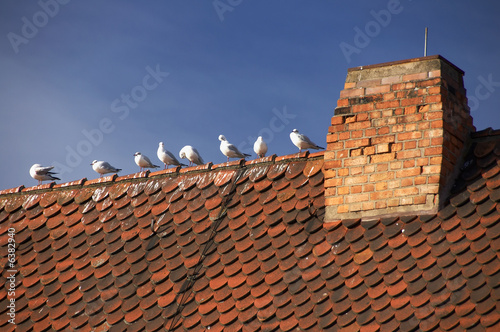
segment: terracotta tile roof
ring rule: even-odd
[[[252,162],[202,166],[94,180],[28,188],[20,187],[1,192],[0,205],[1,285],[6,285],[9,268],[6,254],[10,228],[14,228],[16,245],[15,320],[19,330],[145,331],[182,330],[308,331],[339,330],[386,331],[484,329],[500,323],[500,193],[500,141],[497,137],[477,135],[449,204],[437,214],[367,220],[346,220],[324,224],[323,153],[266,158]],[[9,324],[7,287],[0,287],[0,329],[13,332],[14,326]]]

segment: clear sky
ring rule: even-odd
[[[459,0],[309,1],[302,0],[108,1],[45,0],[35,1],[6,0],[0,3],[0,138],[1,144],[0,189],[38,184],[28,173],[31,164],[56,165],[62,182],[99,177],[89,165],[94,159],[107,161],[123,170],[119,176],[137,172],[133,154],[138,150],[160,165],[156,152],[160,140],[176,155],[185,144],[196,147],[206,162],[221,163],[227,161],[219,149],[218,134],[224,134],[229,141],[256,158],[251,146],[260,133],[269,144],[269,154],[285,155],[297,152],[288,135],[295,127],[319,145],[325,146],[327,129],[346,76],[348,68],[423,56],[425,26],[429,28],[428,55],[440,54],[465,71],[465,81],[475,126],[479,130],[489,127],[500,129],[500,2]]]

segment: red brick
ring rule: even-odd
[[[420,193],[423,194],[437,194],[439,190],[439,186],[436,184],[427,184],[429,185],[424,185],[419,187],[420,189]]]
[[[354,130],[356,131],[351,131],[351,138],[361,138],[365,136],[363,130]]]
[[[349,175],[349,168],[341,168],[337,170],[339,178],[340,177],[345,177]]]
[[[415,167],[413,168],[409,168],[400,170],[396,172],[396,178],[410,177],[414,177],[419,175],[422,174],[422,171],[420,167]]]
[[[378,128],[378,135],[385,135],[389,133],[390,132],[390,128],[387,126],[383,126],[385,127]]]
[[[357,97],[364,95],[365,89],[363,88],[356,88],[352,89],[342,90],[340,93],[340,98],[344,98]]]
[[[337,196],[335,197],[326,197],[325,200],[325,206],[329,206],[343,204],[343,196]]]
[[[350,170],[350,175],[358,175],[363,173],[363,167],[351,167]]]
[[[388,183],[386,182],[377,182],[375,185],[375,190],[378,191],[382,191],[387,190],[388,186]]]
[[[428,87],[427,90],[428,94],[431,95],[440,94],[444,92],[445,90],[445,88],[441,86],[431,86],[433,87]]]
[[[378,200],[385,199],[393,197],[393,191],[382,191],[380,192],[374,192],[370,194],[370,199],[373,200]]]
[[[336,152],[336,159],[340,159],[347,158],[349,154],[349,150],[340,150]]]
[[[437,156],[435,157],[431,157],[430,160],[430,164],[433,165],[439,165],[441,164],[443,160],[442,156]]]
[[[437,120],[430,122],[431,128],[443,128],[444,123],[443,120]]]
[[[422,139],[418,141],[418,147],[421,148],[430,146],[430,139]]]
[[[348,195],[350,192],[350,187],[338,187],[337,190],[337,194],[340,195]]]
[[[401,180],[401,187],[404,187],[413,186],[414,184],[413,178],[405,178]]]
[[[372,137],[377,135],[377,128],[372,128],[374,127],[365,129],[365,136],[368,137]]]
[[[400,101],[398,100],[391,100],[389,101],[379,102],[375,104],[375,107],[378,109],[395,108],[400,106]]]
[[[372,184],[365,184],[364,186],[363,184],[363,188],[362,191],[365,192],[373,192],[375,190],[375,186]]]
[[[402,162],[400,161],[394,161],[390,163],[390,169],[393,170],[397,170],[402,168]]]
[[[404,168],[408,168],[415,167],[415,159],[408,159],[403,162],[403,166]]]
[[[415,139],[419,139],[422,137],[422,133],[419,131],[416,131],[412,132],[408,132],[400,133],[397,135],[397,139],[400,141],[405,140]]]
[[[351,89],[355,87],[356,87],[357,83],[356,85],[356,82],[345,82],[344,85],[344,89]]]
[[[374,163],[386,162],[391,161],[395,159],[395,153],[393,152],[389,153],[383,154],[378,154],[371,156],[371,162]]]
[[[343,131],[345,132],[341,132],[337,135],[339,135],[339,140],[345,140],[350,139],[350,131]]]
[[[349,116],[345,118],[345,123],[352,123],[357,121],[357,116],[355,115],[353,116]]]
[[[429,156],[434,155],[434,156],[443,154],[442,153],[442,149],[443,150],[441,146],[436,146],[438,147],[432,147],[426,148],[424,154],[425,156]]]
[[[391,143],[395,142],[395,135],[384,135],[386,136],[381,136],[373,137],[371,140],[374,145],[382,143]]]
[[[427,182],[427,176],[417,176],[419,177],[415,177],[414,180],[415,185],[419,185],[426,184]]]
[[[373,103],[367,103],[363,104],[356,104],[351,106],[351,109],[353,113],[366,112],[374,110],[374,108],[375,108]]]
[[[324,168],[326,169],[330,169],[334,168],[335,169],[341,167],[341,161],[339,160],[329,160],[324,162]]]
[[[429,158],[427,158],[423,157],[425,158],[420,158],[416,159],[416,166],[425,166],[429,165]]]
[[[370,175],[370,182],[376,182],[389,180],[394,178],[394,172],[386,172],[382,173],[378,173]]]
[[[405,141],[404,144],[404,149],[407,150],[415,149],[417,146],[417,142],[416,140],[412,140],[410,141]]]
[[[435,165],[431,166],[424,166],[422,172],[422,174],[436,174],[440,173],[441,169],[441,165]]]
[[[367,87],[366,90],[366,94],[368,95],[373,94],[390,92],[391,90],[391,85],[378,85],[380,86],[371,87]]]
[[[349,140],[345,142],[345,147],[348,148],[356,148],[360,147],[369,146],[370,144],[370,139],[368,138],[365,138],[361,139],[355,139]]]
[[[345,182],[344,180],[345,185],[349,185],[360,184],[366,183],[368,178],[366,175],[362,175],[364,176],[352,176],[345,178]]]
[[[354,149],[350,150],[350,157],[352,158],[361,156],[363,152],[363,149],[361,148],[357,149]]]
[[[398,151],[397,154],[397,159],[405,159],[412,158],[421,157],[421,151],[418,149],[414,149],[416,150],[406,150]]]
[[[387,203],[384,201],[379,201],[375,202],[375,208],[378,209],[383,209],[387,208]]]
[[[354,203],[365,202],[369,200],[369,194],[351,194],[345,197],[345,203],[350,204],[350,203]]]
[[[327,187],[329,188],[338,186],[342,184],[342,178],[333,178],[329,179],[325,179],[325,187]]]
[[[422,104],[423,102],[423,97],[417,97],[415,98],[410,98],[402,99],[401,102],[401,106],[406,107],[404,106],[415,105]]]
[[[387,200],[387,206],[390,207],[396,207],[400,205],[400,201],[399,198],[395,198]]]
[[[370,80],[365,80],[359,81],[355,83],[356,85],[354,86],[359,87],[368,87],[379,86],[381,83],[381,79],[368,79]]]
[[[362,210],[364,211],[373,210],[375,207],[375,203],[373,202],[363,202],[362,205]]]
[[[425,195],[421,195],[419,196],[413,197],[413,203],[416,204],[425,204],[427,199],[426,200],[427,196]]]
[[[410,81],[419,80],[423,80],[428,78],[428,73],[426,72],[422,72],[424,73],[420,73],[403,75],[402,80],[403,82]]]
[[[363,149],[363,155],[367,156],[375,154],[375,147],[373,146],[369,146],[364,148]]]
[[[402,81],[402,77],[399,75],[395,76],[383,77],[381,80],[381,84],[391,84],[398,83]]]
[[[362,192],[362,185],[358,185],[350,187],[350,193],[353,194],[358,194]]]
[[[348,127],[350,131],[355,130],[365,129],[371,127],[371,122],[369,121],[356,121],[358,122],[350,123],[348,126]]]
[[[333,116],[331,119],[331,125],[337,125],[344,124],[345,122],[345,118],[342,116]]]
[[[404,188],[399,188],[394,190],[394,196],[397,197],[412,195],[415,195],[419,193],[419,189],[416,187],[408,187]]]
[[[347,98],[343,98],[345,99],[338,99],[337,102],[337,107],[345,107],[349,106],[349,99]]]
[[[425,103],[429,104],[434,103],[439,103],[443,101],[443,96],[440,94],[436,95],[429,95],[425,96]]]
[[[441,76],[441,70],[433,70],[435,71],[430,71],[428,74],[429,78],[432,78]]]
[[[337,208],[337,212],[338,214],[347,213],[349,212],[349,206],[347,205],[339,205]]]

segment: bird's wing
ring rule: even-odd
[[[55,174],[55,173],[49,171],[51,170],[55,167],[53,166],[49,166],[45,167],[41,166],[35,168],[35,173],[38,175]]]
[[[202,158],[198,151],[197,152],[196,148],[193,148],[193,150],[195,157],[199,163],[200,164],[205,164],[205,163]]]

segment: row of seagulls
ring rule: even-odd
[[[39,164],[34,164],[30,169],[30,175],[37,180],[39,185],[44,181],[61,180],[53,175],[57,173],[51,171],[55,166],[43,166]],[[305,135],[299,133],[298,129],[294,129],[290,134],[290,138],[293,144],[299,148],[299,153],[306,149],[324,149],[313,142]],[[231,158],[243,158],[250,157],[250,155],[239,151],[237,147],[229,142],[224,135],[219,135],[220,145],[220,150],[227,158],[227,162]],[[205,163],[198,151],[190,145],[186,145],[180,150],[179,155],[180,159],[185,159],[189,160],[189,166],[195,165],[204,165]],[[164,164],[166,170],[170,165],[177,166],[188,166],[180,162],[172,153],[165,149],[164,143],[160,141],[157,153],[158,159]],[[94,171],[101,177],[105,174],[112,173],[117,173],[122,170],[111,165],[107,162],[94,160],[91,164]],[[153,164],[149,158],[140,152],[135,152],[134,157],[135,162],[139,167],[141,172],[147,168],[159,168],[160,166]],[[255,142],[253,147],[256,154],[262,159],[266,154],[269,147],[260,135]]]

